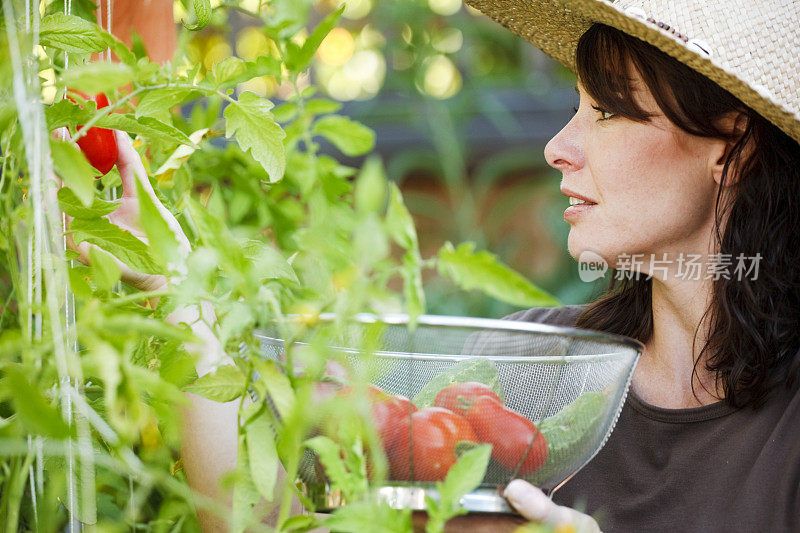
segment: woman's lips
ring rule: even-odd
[[[569,206],[564,212],[564,219],[568,222],[577,220],[588,212],[598,204],[592,203],[594,204],[580,204]]]

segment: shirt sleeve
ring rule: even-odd
[[[467,338],[462,353],[466,355],[486,356],[497,355],[529,355],[533,353],[541,355],[555,355],[562,354],[566,348],[564,340],[556,336],[538,335],[532,334],[526,335],[511,331],[493,330],[477,330]],[[534,308],[517,312],[502,318],[503,320],[541,323],[558,326],[573,326],[586,305],[571,305],[569,306]]]
[[[504,320],[511,320],[542,323],[558,326],[573,326],[577,320],[578,316],[586,309],[587,304],[553,307],[542,307],[523,310],[513,313],[502,318]]]

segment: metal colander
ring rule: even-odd
[[[422,315],[410,329],[407,315],[359,315],[344,324],[338,324],[336,337],[326,337],[326,349],[342,352],[350,364],[370,376],[370,381],[388,393],[413,399],[419,408],[430,404],[439,386],[454,382],[475,381],[492,384],[506,407],[533,422],[536,434],[522,450],[503,456],[511,430],[505,420],[486,420],[471,413],[470,426],[496,431],[488,440],[496,439],[492,459],[480,488],[461,501],[468,510],[483,512],[511,512],[498,490],[515,478],[523,478],[551,494],[577,472],[601,449],[612,431],[627,394],[634,368],[643,347],[639,342],[626,337],[572,328],[520,321]],[[436,497],[429,479],[417,479],[413,464],[414,450],[425,444],[414,440],[414,418],[403,430],[410,433],[400,446],[409,446],[403,453],[412,460],[410,476],[391,480],[377,492],[393,505],[424,510],[426,493]],[[320,509],[330,509],[344,503],[337,493],[329,490],[311,452],[307,451],[299,473],[307,492]],[[277,360],[284,358],[286,323],[259,332],[263,356]],[[315,332],[338,321],[335,314],[321,314],[317,323],[291,342],[296,347],[320,342]],[[390,464],[398,450],[386,450]]]

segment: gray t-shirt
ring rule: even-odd
[[[722,401],[697,408],[667,409],[647,404],[630,391],[617,423],[608,441],[591,462],[554,493],[553,502],[581,510],[596,517],[604,533],[623,532],[771,532],[800,531],[800,391],[796,385],[793,390],[777,389],[760,410],[731,408]],[[572,327],[584,306],[566,306],[559,308],[538,308],[519,312],[504,318]]]

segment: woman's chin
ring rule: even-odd
[[[589,240],[585,239],[581,236],[575,234],[575,230],[571,230],[569,236],[567,246],[570,254],[575,260],[579,260],[582,255],[591,254],[598,255],[602,257],[606,257],[603,248],[596,243],[593,243]]]

